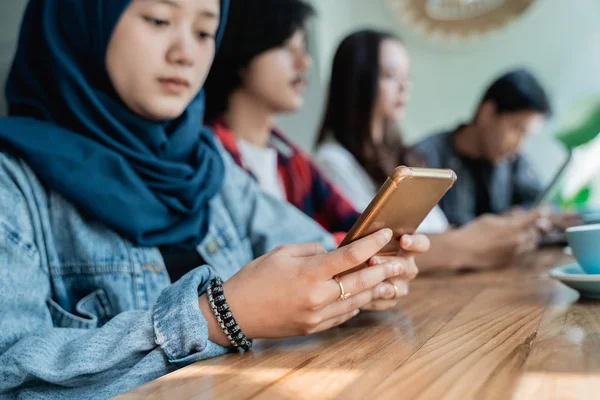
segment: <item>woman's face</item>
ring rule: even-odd
[[[297,111],[303,104],[307,83],[307,75],[312,63],[312,59],[307,50],[304,30],[297,30],[282,46],[268,50],[254,58],[242,72],[242,89],[257,101],[262,103],[269,110],[276,113]]]
[[[108,73],[115,90],[122,100],[132,111],[145,118],[158,121],[174,119],[180,116],[202,87],[214,58],[216,45],[215,38],[219,24],[220,0],[133,0],[120,18],[109,43],[106,59]]]
[[[404,47],[401,42],[395,39],[384,39],[380,45],[379,74],[378,90],[376,102],[374,108],[374,116],[386,120],[399,121],[404,115],[407,104],[409,99],[411,84],[409,73],[410,63],[408,55]]]

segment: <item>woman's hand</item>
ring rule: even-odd
[[[430,242],[427,236],[418,234],[416,235],[406,235],[401,238],[400,243],[401,250],[395,257],[383,256],[375,256],[369,260],[369,265],[377,265],[389,262],[399,262],[403,267],[400,274],[381,283],[373,289],[373,301],[362,307],[363,310],[378,311],[386,310],[396,306],[399,297],[407,295],[409,291],[409,282],[417,276],[418,270],[415,260],[415,255],[421,254],[429,250],[430,246]]]
[[[338,283],[333,277],[363,264],[369,260],[390,241],[392,232],[387,228],[329,253],[319,244],[286,245],[268,253],[247,265],[224,284],[224,292],[231,310],[242,330],[248,338],[273,338],[304,335],[325,330],[343,323],[355,316],[361,308],[371,303],[374,298],[374,288],[387,279],[404,274],[407,267],[412,271],[413,262],[410,258],[396,257],[381,259],[381,263],[341,276]],[[200,306],[209,324],[209,336],[212,341],[224,345],[229,345],[216,322],[204,295],[200,299]],[[344,294],[352,294],[345,300],[340,300],[343,285]]]

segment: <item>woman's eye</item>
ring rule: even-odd
[[[145,20],[149,23],[155,26],[166,26],[170,23],[168,21],[150,17],[144,17]]]
[[[204,40],[209,39],[214,39],[214,35],[208,32],[200,31],[202,32],[198,32],[198,36],[199,38]]]

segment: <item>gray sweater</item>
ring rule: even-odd
[[[449,168],[456,172],[458,179],[455,185],[440,202],[441,207],[452,225],[461,226],[478,217],[477,206],[477,183],[470,165],[453,148],[451,141],[455,131],[453,130],[432,136],[417,144],[415,148],[426,160],[428,167],[435,168]],[[514,206],[530,207],[543,190],[542,186],[531,166],[522,155],[519,154],[500,164],[492,166],[487,185],[487,193],[489,197],[489,209],[492,213],[499,214],[504,213]]]

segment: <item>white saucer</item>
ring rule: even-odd
[[[552,269],[549,273],[549,277],[560,281],[564,284],[576,290],[584,297],[598,299],[600,299],[600,274],[588,274],[576,263]]]

